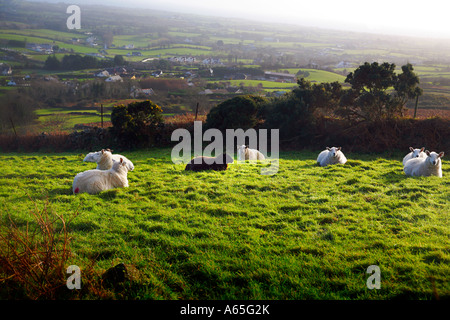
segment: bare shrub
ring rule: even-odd
[[[33,199],[34,207],[30,212],[35,222],[20,226],[15,223],[9,214],[1,224],[0,229],[0,297],[34,299],[55,299],[60,298],[62,292],[69,293],[66,284],[68,260],[71,255],[70,242],[66,221],[63,216],[49,210],[48,200],[40,210],[37,204]]]

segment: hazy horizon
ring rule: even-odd
[[[323,0],[319,2],[282,0],[273,1],[257,0],[236,1],[238,0],[218,1],[189,0],[189,2],[178,0],[155,0],[151,1],[139,0],[130,0],[126,2],[119,0],[75,0],[71,1],[63,0],[31,0],[41,2],[61,2],[69,4],[90,5],[95,4],[133,8],[142,8],[167,11],[177,13],[185,13],[214,16],[246,19],[254,21],[295,24],[300,26],[383,34],[450,39],[450,25],[443,1],[435,0],[428,0],[426,7],[416,0],[406,1],[397,1],[379,0],[375,3],[366,1],[344,0],[337,2],[333,0]]]

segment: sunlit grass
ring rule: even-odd
[[[260,171],[264,164],[232,164],[226,172],[186,172],[182,164],[173,164],[170,158],[171,149],[152,149],[147,151],[121,152],[134,162],[136,169],[128,174],[130,188],[106,191],[97,195],[73,195],[71,189],[73,178],[78,172],[95,168],[95,164],[81,162],[85,154],[7,154],[0,157],[3,166],[0,182],[0,205],[20,226],[31,220],[29,212],[33,204],[28,197],[41,204],[48,200],[50,209],[67,216],[78,212],[69,229],[74,254],[69,263],[82,265],[94,261],[96,270],[103,271],[117,263],[123,262],[138,268],[140,276],[126,292],[117,293],[118,297],[153,299],[379,299],[408,298],[429,299],[449,297],[449,243],[450,182],[445,159],[443,178],[408,178],[402,173],[401,155],[386,159],[378,155],[348,154],[348,164],[322,168],[315,165],[316,152],[282,152],[278,174],[271,176],[261,176]],[[366,269],[370,264],[381,267],[381,290],[368,290]]]

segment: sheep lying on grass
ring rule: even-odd
[[[102,191],[111,189],[124,187],[128,187],[127,173],[128,171],[126,164],[121,157],[119,161],[114,161],[112,168],[108,170],[101,170],[95,169],[82,172],[77,174],[74,179],[73,184],[73,193],[76,194],[86,192],[90,194],[96,194]]]
[[[421,158],[426,158],[427,156],[425,152],[424,153],[425,148],[423,147],[420,149],[417,148],[415,149],[411,147],[409,148],[411,152],[406,155],[403,159],[403,165],[405,165],[407,161],[411,159],[420,157]]]
[[[102,149],[101,151],[93,152],[87,154],[83,161],[88,162],[96,162],[97,166],[96,169],[103,170],[109,170],[112,166],[114,161],[118,161],[122,158],[126,165],[129,171],[133,171],[134,167],[133,163],[128,159],[122,155],[118,154],[112,154],[113,151],[109,149]]]
[[[341,147],[334,147],[330,148],[328,147],[324,150],[318,155],[317,162],[320,166],[325,166],[335,164],[345,164],[347,161],[347,159],[341,150]]]
[[[186,165],[185,170],[196,171],[211,170],[220,171],[228,169],[228,163],[233,163],[233,158],[227,154],[221,154],[216,157],[209,157],[203,156],[197,157],[193,159]]]
[[[265,156],[259,151],[255,149],[251,149],[247,146],[246,145],[242,145],[238,147],[237,157],[239,161],[252,160],[265,160]]]
[[[435,176],[442,177],[442,170],[441,159],[444,155],[444,152],[440,152],[439,154],[435,152],[430,152],[427,150],[425,150],[426,156],[425,158],[418,157],[418,158],[411,159],[407,161],[404,167],[404,171],[406,175],[411,176]]]

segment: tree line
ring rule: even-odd
[[[340,82],[324,83],[313,83],[303,78],[298,80],[298,87],[282,96],[268,99],[254,96],[241,96],[223,102],[211,110],[207,117],[206,126],[221,129],[234,129],[241,128],[246,129],[260,125],[266,128],[280,130],[280,138],[285,139],[296,136],[308,136],[316,124],[324,117],[342,119],[354,124],[363,121],[377,121],[404,116],[406,102],[411,99],[416,99],[416,108],[419,96],[422,95],[422,90],[419,86],[419,79],[411,64],[407,64],[401,67],[402,72],[397,75],[395,64],[374,62],[370,63],[366,62],[355,70],[347,75],[345,82],[350,88],[345,88]]]
[[[112,59],[99,59],[93,56],[76,54],[72,54],[68,55],[64,55],[61,61],[54,55],[50,55],[46,60],[44,64],[44,69],[49,70],[80,70],[87,69],[104,68],[116,66],[121,66],[126,65],[126,62],[122,55],[117,55]]]

